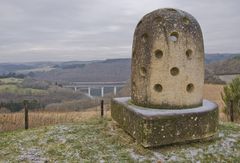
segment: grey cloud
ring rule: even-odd
[[[85,60],[126,57],[131,57],[131,47],[133,34],[135,26],[141,17],[147,13],[158,8],[171,7],[182,9],[192,14],[198,20],[202,27],[205,41],[205,49],[207,53],[230,52],[239,52],[240,35],[238,29],[240,22],[240,17],[238,9],[240,2],[233,0],[204,0],[198,1],[184,0],[180,1],[176,0],[124,0],[120,1],[98,0],[10,0],[8,1],[0,1],[0,54],[1,58],[0,62],[13,62],[59,60],[63,61],[72,60]]]

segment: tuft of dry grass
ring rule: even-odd
[[[221,97],[221,93],[223,93],[223,89],[224,85],[210,84],[205,84],[204,87],[204,92],[203,94],[205,99],[207,99],[217,103],[219,107],[219,112],[220,120],[223,121],[227,121],[227,117],[225,113],[223,111],[225,105],[224,102]]]
[[[46,126],[56,124],[72,123],[85,121],[91,118],[98,117],[100,116],[100,109],[101,108],[97,107],[96,108],[92,108],[85,110],[87,111],[75,112],[53,112],[41,111],[29,112],[29,128],[33,128],[41,126]],[[24,112],[19,112],[15,113],[4,113],[0,114],[0,132],[5,131],[10,131],[24,128]],[[105,116],[109,116],[109,106],[105,106]]]

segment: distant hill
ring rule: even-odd
[[[75,63],[71,65],[67,64],[63,64],[54,67],[56,68],[52,70],[47,72],[34,72],[33,77],[37,79],[55,81],[64,81],[68,82],[79,81],[83,82],[92,81],[90,82],[99,81],[125,81],[129,79],[130,77],[130,71],[131,59],[108,59],[108,60],[89,63]]]
[[[55,81],[62,82],[85,81],[125,81],[130,78],[131,64],[131,58],[125,59],[109,59],[101,61],[102,60],[84,61],[79,61],[57,62],[35,62],[16,64],[13,63],[9,64],[0,64],[0,75],[9,73],[10,72],[19,74],[26,74],[36,79]],[[205,57],[206,66],[205,77],[205,81],[208,83],[222,83],[221,79],[216,76],[216,74],[223,73],[234,73],[239,72],[239,62],[238,58],[239,54],[206,54]]]
[[[20,69],[25,70],[34,68],[34,66],[22,64],[11,64],[3,63],[5,64],[0,64],[0,75],[5,74],[12,72],[15,72]]]
[[[87,64],[75,63],[71,65],[67,64],[63,64],[55,69],[51,71],[45,72],[35,72],[34,74],[34,78],[43,80],[60,81],[64,82],[65,80],[66,82],[81,81],[126,81],[130,79],[130,75],[131,59],[107,59],[109,60],[95,62]],[[205,83],[209,83],[224,84],[224,82],[209,69],[205,69]]]
[[[222,54],[222,53],[220,54],[206,54],[205,57],[205,63],[208,64],[215,62],[223,61],[237,56],[240,56],[240,54],[236,54],[226,53]]]
[[[235,74],[240,74],[240,56],[235,56],[235,57],[225,60],[212,63],[208,64],[207,67],[210,70],[216,75],[224,75],[228,74],[226,75]]]
[[[65,69],[80,68],[81,68],[88,64],[101,62],[106,63],[114,62],[118,62],[126,59],[108,59],[104,61],[99,60],[87,61],[77,61],[57,62],[53,62],[49,61],[45,62],[35,62],[15,63],[0,63],[0,75],[10,73],[23,73],[25,74],[31,72],[41,72],[48,71],[59,68]],[[207,64],[215,62],[222,61],[232,58],[236,56],[240,56],[240,54],[235,54],[226,53],[222,54],[206,54],[205,57],[205,61]]]
[[[70,61],[66,62],[35,62],[17,63],[0,63],[0,75],[4,74],[13,73],[17,73],[26,74],[30,72],[44,72],[52,70],[56,68],[71,68],[78,67],[78,65],[82,65],[90,63],[96,62],[98,61]]]

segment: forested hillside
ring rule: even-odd
[[[92,81],[90,82],[99,81],[125,81],[129,79],[130,77],[130,70],[131,60],[129,59],[110,59],[103,61],[95,62],[88,64],[78,64],[80,65],[74,64],[73,66],[67,65],[69,66],[62,66],[50,71],[46,72],[35,72],[33,76],[34,78],[43,80],[58,81],[65,81],[69,82],[74,81]]]
[[[207,69],[208,67],[213,73],[218,75],[233,74],[240,74],[240,56],[236,56],[236,57],[230,59],[217,62],[212,63],[207,65]]]

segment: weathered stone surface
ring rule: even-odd
[[[203,93],[202,93],[204,81],[204,49],[202,33],[200,26],[194,17],[183,11],[176,9],[169,9],[158,9],[144,16],[139,22],[135,30],[132,51],[132,65],[131,88],[131,92],[132,102],[137,105],[155,108],[167,108],[174,109],[194,107],[202,105]]]
[[[170,144],[175,143],[195,140],[212,137],[216,133],[218,126],[218,108],[216,104],[205,99],[202,106],[194,108],[174,110],[166,109],[156,109],[148,108],[137,106],[131,103],[130,97],[125,97],[123,98],[116,98],[112,100],[111,106],[111,113],[114,120],[118,122],[121,127],[131,135],[140,143],[145,147],[151,147]]]

